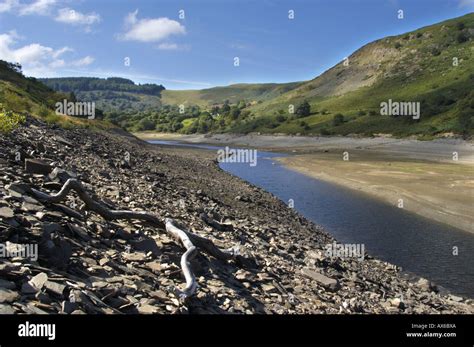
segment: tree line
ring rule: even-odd
[[[105,78],[74,77],[72,78],[43,78],[39,80],[54,90],[67,93],[72,92],[76,93],[82,91],[111,91],[124,92],[137,93],[156,96],[160,96],[165,87],[163,85],[151,84],[136,84],[132,81],[128,79],[116,77]]]

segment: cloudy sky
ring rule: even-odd
[[[78,0],[0,0],[0,59],[22,64],[25,75],[39,77],[94,76],[100,77],[121,76],[142,83],[160,83],[169,89],[196,89],[241,82],[285,82],[311,79],[344,58],[364,44],[381,37],[398,34],[474,11],[474,0],[226,0]],[[403,10],[403,19],[398,18],[399,9]]]

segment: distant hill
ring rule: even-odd
[[[165,89],[162,85],[150,84],[146,84],[136,85],[132,80],[117,77],[113,77],[105,79],[100,78],[78,77],[69,77],[67,78],[44,78],[39,80],[46,85],[56,91],[67,93],[73,93],[78,100],[92,102],[96,102],[96,107],[105,112],[120,111],[141,111],[153,109],[158,109],[161,105],[161,92]]]
[[[180,91],[172,90],[165,90],[162,94],[162,103],[165,105],[195,105],[203,107],[208,107],[217,104],[223,104],[226,100],[233,104],[237,103],[242,100],[252,103],[256,103],[260,101],[269,100],[296,88],[303,84],[302,82],[279,84],[275,83],[253,84],[237,84],[221,87],[217,87],[199,90],[184,90]]]
[[[221,132],[244,133],[252,132],[273,133],[338,135],[359,134],[368,136],[381,133],[404,137],[412,135],[426,139],[451,133],[473,136],[474,80],[474,13],[396,36],[388,37],[367,44],[333,67],[311,81],[282,84],[241,84],[200,90],[178,91],[163,91],[162,102],[168,107],[164,115],[148,118],[146,130],[155,128],[159,131],[177,131],[186,133],[201,132]],[[389,101],[419,103],[420,119],[406,116],[381,115],[381,103]],[[185,104],[186,110],[183,115],[168,109]],[[201,107],[201,114],[190,106],[197,105]]]
[[[67,93],[74,93],[70,97],[82,101],[95,102],[97,108],[104,112],[106,119],[131,131],[150,130],[157,128],[164,131],[175,131],[188,128],[189,120],[183,125],[179,125],[181,121],[191,118],[198,118],[201,112],[209,109],[216,105],[221,105],[227,102],[233,105],[243,101],[246,106],[274,98],[299,86],[302,83],[272,84],[238,84],[225,87],[218,87],[200,90],[171,91],[166,89],[162,85],[148,84],[136,85],[133,81],[116,77],[107,79],[78,77],[79,78],[44,78],[39,81],[58,92]],[[178,109],[182,104],[186,109],[185,115],[181,114]],[[196,128],[201,130],[196,123]]]
[[[382,133],[403,137],[414,135],[426,139],[447,134],[461,134],[468,137],[474,135],[473,125],[474,93],[474,12],[470,14],[400,35],[383,38],[364,46],[319,76],[309,81],[280,84],[241,84],[197,90],[171,91],[155,85],[135,85],[132,81],[119,78],[100,79],[96,78],[76,78],[42,79],[45,84],[58,91],[65,92],[74,92],[79,100],[96,102],[97,107],[105,111],[107,119],[124,128],[134,131],[151,130],[169,132],[195,133],[220,132],[245,133],[252,132],[273,133],[339,135],[358,134],[369,136]],[[392,101],[414,103],[420,107],[420,118],[381,114],[381,103],[387,103]]]

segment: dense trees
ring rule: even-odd
[[[127,79],[116,77],[112,77],[105,79],[100,78],[77,77],[73,78],[44,78],[39,80],[56,91],[67,92],[101,91],[102,90],[106,91],[127,92],[159,96],[165,88],[161,85],[151,84],[141,84],[137,85],[132,81]]]
[[[13,63],[1,60],[0,61],[0,67],[1,67],[7,70],[11,70],[17,73],[21,74],[22,72],[22,66],[18,63]]]
[[[474,91],[469,92],[459,103],[460,111],[458,115],[458,120],[459,130],[463,135],[468,136],[473,131],[474,125]]]
[[[309,116],[311,112],[311,108],[309,103],[306,101],[304,101],[297,107],[295,113],[300,117],[304,117]]]
[[[333,126],[337,126],[343,124],[344,122],[344,116],[341,114],[340,113],[336,114],[333,118]]]
[[[459,43],[463,43],[467,41],[469,40],[467,39],[469,39],[467,35],[462,32],[457,35],[456,39],[458,42]]]
[[[202,109],[198,106],[181,107],[168,105],[164,105],[153,110],[136,111],[131,109],[126,111],[114,110],[105,112],[104,118],[109,121],[130,131],[145,131],[154,130],[162,132],[198,133],[217,132],[223,131],[248,120],[252,117],[251,111],[246,110],[247,103],[243,101],[239,101],[234,104],[228,102],[218,105],[214,105],[208,110]],[[278,126],[278,122],[272,122],[274,127]]]

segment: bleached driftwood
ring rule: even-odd
[[[186,251],[181,258],[181,267],[186,280],[186,287],[182,290],[178,290],[178,294],[181,299],[185,299],[194,294],[197,288],[197,284],[189,262],[197,253],[198,248],[218,259],[225,261],[235,259],[242,261],[243,258],[233,249],[223,250],[218,247],[210,240],[177,226],[174,220],[167,218],[164,224],[161,219],[154,215],[144,211],[118,210],[112,210],[92,197],[87,191],[80,181],[73,179],[68,179],[59,192],[50,195],[30,187],[27,190],[39,200],[48,203],[58,203],[65,199],[70,191],[74,190],[85,204],[86,208],[98,214],[108,221],[117,220],[130,220],[134,219],[146,221],[152,225],[162,228],[171,236],[185,247]]]
[[[166,228],[167,232],[171,235],[177,240],[181,242],[186,249],[186,252],[182,255],[181,260],[181,267],[186,280],[186,287],[182,291],[178,291],[179,297],[184,299],[194,294],[195,290],[196,292],[197,285],[194,274],[191,270],[189,261],[196,256],[197,250],[186,233],[181,229],[174,225],[174,221],[168,218],[165,220]]]

